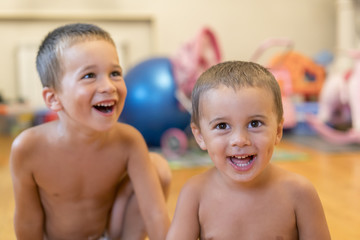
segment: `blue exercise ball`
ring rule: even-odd
[[[160,146],[160,140],[165,131],[171,128],[185,129],[190,123],[190,114],[182,108],[175,96],[176,86],[173,74],[172,65],[168,58],[151,58],[140,63],[130,69],[124,77],[128,92],[123,112],[120,117],[119,121],[127,123],[138,129],[142,134],[148,146]]]

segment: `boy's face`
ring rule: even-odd
[[[62,56],[63,70],[63,76],[61,79],[61,85],[59,91],[54,92],[54,98],[57,104],[53,110],[58,111],[60,119],[62,118],[69,123],[87,127],[101,131],[109,129],[118,119],[123,108],[127,91],[124,81],[116,50],[114,46],[106,41],[102,40],[90,40],[77,43],[65,49]]]
[[[207,150],[215,166],[224,176],[232,181],[239,182],[249,182],[261,174],[266,168],[272,156],[274,147],[281,140],[283,122],[278,123],[274,109],[274,102],[272,94],[265,89],[248,87],[235,90],[222,85],[217,88],[209,90],[203,94],[200,99],[200,126],[198,127],[192,124],[192,129],[197,142],[203,150]]]

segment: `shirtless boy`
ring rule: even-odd
[[[165,198],[170,182],[171,174],[166,161],[158,155],[149,154],[146,144],[140,133],[131,126],[117,122],[123,108],[127,91],[114,42],[107,32],[96,26],[88,24],[70,24],[58,28],[48,34],[40,46],[36,62],[39,75],[43,85],[43,97],[48,108],[58,113],[58,120],[40,125],[24,131],[13,142],[11,154],[11,167],[15,198],[15,211],[14,222],[17,239],[47,239],[51,240],[60,239],[73,240],[92,239],[144,239],[146,234],[153,240],[165,239],[170,223],[166,207]]]
[[[180,193],[174,217],[166,240],[184,239],[191,240],[197,239],[228,240],[241,239],[262,240],[266,239],[281,240],[291,239],[322,240],[330,239],[328,228],[322,206],[316,191],[310,182],[303,177],[279,168],[270,162],[274,148],[279,142],[282,137],[283,123],[283,113],[280,90],[276,81],[269,71],[257,64],[246,62],[235,61],[221,63],[212,67],[200,76],[193,90],[192,97],[193,110],[191,127],[195,138],[200,148],[207,151],[215,166],[202,174],[195,176],[187,182]]]

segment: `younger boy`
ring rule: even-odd
[[[170,170],[165,160],[157,155],[150,155],[141,134],[131,126],[117,122],[123,108],[127,91],[114,42],[106,31],[96,26],[88,24],[71,24],[60,27],[49,33],[40,46],[36,62],[39,75],[43,85],[43,97],[47,106],[58,114],[59,120],[34,127],[24,131],[13,142],[11,154],[11,167],[15,198],[15,230],[17,239],[64,239],[68,240],[95,239],[145,239],[145,229],[151,239],[164,239],[170,224],[165,202],[165,198],[170,182]]]
[[[173,221],[166,240],[183,239],[201,239],[224,240],[244,239],[261,240],[268,239],[281,240],[290,239],[323,240],[330,239],[328,228],[321,203],[315,189],[307,180],[300,176],[281,169],[270,162],[274,148],[279,142],[282,136],[283,124],[283,113],[280,90],[276,81],[269,71],[255,63],[235,61],[221,63],[212,67],[201,75],[192,91],[192,131],[200,148],[207,151],[214,164],[213,168],[204,173],[194,177],[187,182],[180,193]]]

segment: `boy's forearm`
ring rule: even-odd
[[[17,221],[19,222],[15,222],[15,231],[16,239],[19,240],[33,240],[31,239],[38,240],[42,240],[44,237],[43,223],[38,223],[36,224],[23,222]]]
[[[44,238],[44,215],[42,210],[36,208],[36,204],[35,206],[30,205],[24,209],[24,207],[18,206],[15,208],[14,223],[14,228],[17,240],[40,239],[39,240]]]
[[[167,213],[162,214],[164,215],[160,215],[160,214],[154,218],[155,219],[148,224],[147,225],[147,230],[149,237],[150,240],[157,240],[157,239],[161,240],[165,240],[169,229],[170,224],[170,220],[168,215],[167,214]]]
[[[15,208],[14,221],[14,228],[17,240],[25,239],[43,239],[44,233],[44,213],[41,207],[41,205],[38,199],[34,200],[29,196],[26,201],[24,201],[17,199]]]

